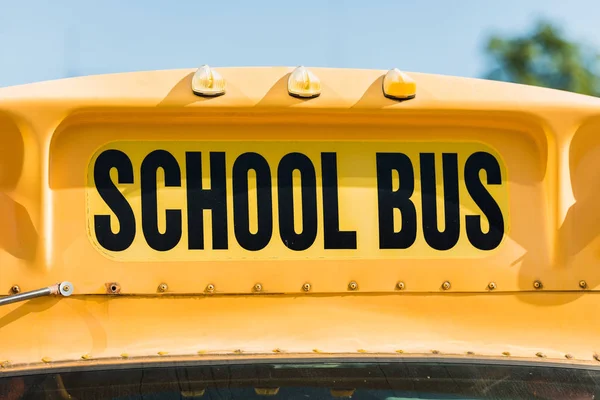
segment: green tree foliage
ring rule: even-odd
[[[489,73],[484,77],[488,79],[499,80],[560,89],[589,95],[600,96],[600,80],[599,55],[580,44],[570,41],[564,36],[563,32],[551,23],[541,20],[530,33],[509,38],[494,36],[488,39],[485,52],[493,66]]]

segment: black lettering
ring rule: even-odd
[[[317,208],[316,185],[316,175],[314,167],[311,161],[306,155],[299,153],[289,153],[282,158],[278,167],[278,193],[279,223],[280,235],[283,242],[290,250],[300,251],[308,249],[315,241],[317,233]],[[293,171],[297,169],[300,173],[301,187],[302,232],[296,233],[294,222],[293,185]]]
[[[165,210],[166,216],[166,227],[164,233],[159,232],[158,225],[157,177],[158,168],[162,168],[164,175],[164,183],[166,187],[174,187],[181,186],[181,175],[179,166],[176,159],[168,152],[164,150],[155,150],[146,156],[141,165],[141,198],[142,220],[142,228],[144,236],[149,246],[155,250],[160,251],[166,251],[171,249],[177,245],[181,238],[182,230],[182,223],[181,210],[169,209]]]
[[[212,213],[212,249],[228,249],[227,214],[226,173],[225,152],[210,152],[210,189],[202,189],[202,171],[201,152],[186,152],[187,195],[188,213],[188,246],[189,250],[204,249],[204,210],[210,209]]]
[[[94,229],[97,241],[104,248],[110,251],[123,251],[131,245],[135,237],[136,231],[135,215],[129,203],[112,181],[110,175],[111,168],[115,168],[118,174],[117,180],[119,184],[130,184],[134,183],[133,167],[130,159],[126,154],[118,150],[110,150],[103,151],[98,157],[94,165],[94,182],[99,194],[115,215],[119,222],[119,231],[114,234],[111,228],[111,215],[94,215]]]
[[[234,161],[232,177],[234,197],[233,201],[234,221],[234,230],[236,238],[241,247],[247,250],[254,251],[260,250],[267,246],[272,236],[273,225],[272,216],[272,188],[270,170],[268,163],[262,156],[256,153],[249,152],[241,155]],[[258,224],[257,232],[253,234],[250,231],[249,211],[248,174],[249,170],[254,170],[256,175]]]
[[[487,190],[480,179],[479,174],[481,170],[485,170],[487,177],[487,184],[492,185],[498,185],[502,184],[502,179],[500,167],[495,157],[487,152],[478,152],[471,155],[467,160],[465,166],[465,182],[468,192],[474,201],[479,207],[488,220],[489,225],[489,229],[487,233],[483,232],[481,226],[481,215],[469,215],[465,216],[467,237],[472,245],[481,250],[491,250],[497,247],[502,241],[504,234],[504,222],[502,213],[500,207]]]
[[[321,153],[323,196],[323,211],[324,233],[324,249],[357,249],[357,236],[356,231],[340,231],[339,224],[339,208],[338,187],[337,166],[336,153]]]
[[[415,242],[417,229],[416,220],[416,209],[410,198],[414,191],[414,171],[409,157],[402,153],[376,153],[378,198],[379,241],[381,249],[407,249]],[[399,209],[402,217],[402,226],[399,232],[394,231],[393,209]],[[398,171],[400,179],[399,189],[393,192],[392,179],[392,170]]]
[[[443,231],[438,230],[438,222],[436,204],[437,199],[436,192],[436,183],[435,160],[433,153],[420,153],[420,162],[422,205],[423,231],[426,242],[434,249],[442,251],[448,250],[455,246],[458,241],[460,233],[460,211],[458,177],[458,159],[456,153],[443,153],[442,158],[443,170],[442,170],[444,193],[444,214],[445,226]]]

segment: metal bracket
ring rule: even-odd
[[[48,287],[39,289],[32,291],[17,294],[5,297],[0,299],[0,306],[14,303],[32,299],[45,296],[54,295],[60,295],[64,297],[70,296],[73,292],[73,285],[67,281],[63,281],[65,282],[55,284]]]

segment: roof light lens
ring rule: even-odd
[[[395,68],[386,73],[383,79],[383,83],[382,87],[385,97],[398,100],[405,100],[414,98],[416,95],[416,82],[409,76],[405,73]]]
[[[302,66],[295,69],[290,75],[288,79],[288,91],[291,96],[302,98],[311,98],[318,97],[321,93],[321,83],[318,77],[308,69]]]
[[[218,72],[212,69],[207,65],[203,65],[197,70],[192,79],[192,91],[197,95],[211,97],[222,95],[225,93],[226,86],[225,81]]]

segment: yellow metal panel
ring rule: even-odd
[[[545,89],[476,80],[409,73],[417,85],[417,98],[400,103],[382,96],[382,71],[311,69],[321,80],[322,94],[310,101],[289,97],[286,84],[291,68],[218,68],[227,83],[227,94],[211,100],[195,96],[190,89],[193,70],[159,71],[73,79],[0,89],[0,294],[17,284],[23,292],[68,279],[74,284],[75,295],[68,299],[46,298],[0,308],[0,358],[16,364],[58,360],[89,362],[107,357],[169,355],[270,353],[279,348],[283,357],[316,352],[408,354],[432,352],[502,356],[502,352],[530,358],[538,352],[556,360],[571,352],[577,360],[592,361],[596,346],[600,247],[597,199],[600,165],[600,99]],[[233,156],[248,151],[263,152],[273,169],[285,152],[306,152],[318,172],[320,148],[338,151],[341,229],[358,231],[357,256],[312,246],[305,256],[290,252],[278,241],[247,259],[239,248],[223,256],[206,251],[207,259],[190,258],[180,246],[157,261],[137,238],[131,253],[107,256],[94,248],[90,219],[102,206],[88,177],[90,164],[99,150],[115,145],[130,154],[136,169],[158,141],[175,154],[180,166],[185,149],[209,151],[221,146]],[[385,256],[372,246],[378,238],[363,235],[374,230],[373,163],[364,161],[381,149],[407,154],[413,167],[420,163],[420,151],[435,152],[439,166],[442,152],[456,153],[464,175],[465,157],[480,149],[495,155],[505,179],[500,186],[487,185],[506,220],[505,238],[492,252],[475,251],[462,241],[442,255],[425,246],[421,229],[414,247],[395,256]],[[180,197],[169,200],[165,190],[159,190],[160,205],[184,209]],[[461,185],[461,216],[476,208]],[[359,212],[347,206],[351,197],[360,198]],[[136,187],[126,197],[138,209]],[[122,297],[105,295],[113,283]],[[418,218],[422,218],[421,202],[415,201]],[[322,244],[323,231],[319,229],[315,244]],[[275,214],[274,239],[280,238]],[[323,204],[317,189],[317,210]],[[235,234],[228,230],[228,237],[234,245]]]
[[[544,150],[534,129],[516,125],[500,128],[492,119],[478,127],[454,127],[447,121],[423,120],[420,125],[400,120],[372,121],[372,117],[363,117],[355,121],[317,115],[311,125],[301,125],[292,118],[290,123],[264,123],[266,116],[248,119],[248,123],[233,124],[224,119],[199,120],[170,124],[168,114],[151,125],[108,117],[96,122],[95,114],[87,116],[85,122],[66,124],[54,136],[50,149],[48,208],[47,221],[51,222],[44,251],[39,253],[37,261],[49,266],[44,275],[24,274],[18,259],[7,262],[0,280],[7,288],[16,283],[28,288],[46,284],[49,278],[56,280],[70,279],[74,284],[77,293],[104,293],[106,282],[119,282],[123,293],[156,293],[160,282],[167,282],[171,293],[203,293],[208,284],[214,284],[219,293],[250,293],[255,283],[262,282],[265,292],[301,292],[304,282],[312,283],[313,292],[345,292],[350,281],[357,280],[362,292],[393,291],[398,280],[404,280],[408,291],[439,291],[443,281],[450,280],[454,291],[486,291],[489,281],[495,281],[500,291],[532,290],[533,279],[543,279],[546,288],[576,290],[579,276],[564,280],[554,273],[541,274],[542,266],[549,265],[548,243],[538,233],[543,232],[549,221],[544,207],[542,179]],[[184,260],[196,257],[180,247],[171,252],[145,252],[151,259],[169,261],[169,265],[149,263],[129,252],[107,258],[100,254],[89,239],[93,234],[90,224],[94,217],[88,211],[103,204],[94,187],[85,188],[90,162],[99,151],[119,140],[136,141],[127,145],[140,151],[133,162],[139,170],[141,156],[157,145],[143,140],[160,140],[167,149],[174,146],[201,149],[203,140],[238,154],[246,148],[273,154],[269,162],[294,149],[305,149],[314,159],[321,149],[340,149],[340,170],[350,177],[359,165],[372,170],[364,176],[372,175],[374,150],[404,151],[412,157],[416,169],[419,165],[417,150],[437,152],[439,166],[442,152],[461,151],[461,169],[470,153],[483,149],[496,155],[502,167],[505,184],[499,187],[487,186],[504,210],[507,230],[512,230],[494,251],[478,251],[466,240],[464,216],[477,208],[462,185],[461,243],[449,251],[417,251],[427,247],[423,240],[418,170],[414,200],[418,213],[418,240],[413,248],[391,254],[378,250],[377,207],[375,203],[376,188],[374,180],[341,181],[340,193],[354,219],[359,217],[371,236],[360,236],[365,250],[355,255],[340,251],[332,255],[317,247],[295,254],[277,243],[278,234],[276,226],[272,247],[255,253],[241,252],[235,257],[229,250],[216,265],[209,254],[193,264]],[[535,273],[519,276],[518,269],[512,268],[533,244],[539,250],[532,256],[538,267]],[[139,189],[133,186],[126,191],[139,215]],[[230,242],[235,245],[231,207],[228,208]],[[354,159],[358,153],[365,160],[361,165],[341,158],[346,153]],[[348,204],[348,191],[361,193],[362,199]],[[144,249],[140,226],[135,248]],[[209,215],[207,215],[205,243],[210,243]],[[438,219],[443,215],[442,200],[438,204]],[[120,262],[124,257],[128,259],[127,268]],[[461,138],[457,143],[447,142],[451,138]],[[86,205],[86,192],[93,203]],[[281,132],[285,132],[286,142],[281,140]],[[86,260],[86,268],[82,268],[80,260]],[[260,264],[251,260],[269,260]],[[218,142],[227,137],[231,142]]]
[[[599,330],[593,320],[600,310],[596,295],[568,293],[524,293],[520,294],[435,295],[327,296],[234,296],[198,297],[117,297],[83,296],[61,300],[43,299],[3,307],[0,319],[0,360],[6,360],[15,366],[26,363],[41,364],[44,356],[53,361],[79,361],[86,363],[107,358],[122,359],[122,353],[130,360],[140,357],[158,356],[160,352],[170,357],[183,356],[198,356],[210,358],[225,354],[251,357],[263,354],[275,354],[272,349],[279,349],[278,358],[289,358],[296,354],[397,355],[433,354],[463,356],[472,351],[477,356],[507,357],[532,358],[540,351],[549,360],[565,360],[565,354],[571,354],[575,361],[594,361]],[[90,361],[81,361],[82,355],[90,355]]]

